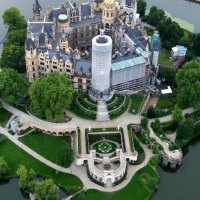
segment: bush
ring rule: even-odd
[[[154,107],[152,106],[151,105],[148,109],[147,113],[147,117],[150,118],[155,118],[156,116],[156,111]]]

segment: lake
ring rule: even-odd
[[[183,0],[147,0],[147,6],[148,10],[152,5],[155,5],[167,11],[167,14],[173,16],[175,20],[182,24],[182,26],[189,27],[190,31],[200,32],[200,5]],[[2,17],[4,10],[12,6],[14,6],[18,8],[21,12],[27,19],[32,17],[32,6],[34,1],[32,0],[1,0],[0,13],[0,41],[3,39],[6,33],[7,29],[4,27]],[[52,7],[54,6],[56,7],[60,5],[65,0],[40,0],[40,3],[44,11],[45,10],[46,10],[48,6]],[[80,4],[81,0],[76,0],[77,4]]]
[[[184,148],[183,151],[184,152],[183,163],[179,169],[175,171],[169,170],[164,170],[160,167],[159,166],[160,181],[159,188],[152,198],[152,200],[196,200],[200,199],[200,171],[199,173],[200,165],[200,158],[199,154],[200,150],[200,138],[196,139],[197,140],[192,141],[189,147]]]

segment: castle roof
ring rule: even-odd
[[[88,16],[92,15],[91,14],[91,5],[90,7],[89,2],[85,4],[81,4],[81,14],[83,17]]]
[[[27,38],[26,41],[25,45],[26,43],[26,50],[30,50],[29,51],[32,49],[35,49],[36,47],[34,42],[31,38]]]

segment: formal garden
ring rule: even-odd
[[[103,154],[107,154],[111,153],[115,151],[117,147],[117,144],[111,141],[104,139],[100,141],[95,143],[95,144],[92,145],[92,148],[96,150],[97,153]]]
[[[88,130],[86,130],[86,143],[88,147],[88,151],[89,153],[89,149],[95,149],[98,154],[99,155],[103,156],[105,154],[111,155],[112,154],[116,152],[114,151],[118,148],[120,148],[124,147],[123,140],[123,133],[119,132],[118,130],[118,133],[115,128],[110,128],[110,130],[114,130],[113,129],[117,132],[112,131],[111,132],[104,130],[105,131],[101,132],[103,130],[94,129],[93,128],[94,132],[88,132]],[[98,132],[95,132],[96,131]]]
[[[117,95],[114,95],[112,99],[106,102],[107,103],[107,107],[109,115],[111,120],[116,118],[123,114],[128,108],[130,101],[130,100],[129,96],[119,94],[115,94]]]
[[[76,93],[73,98],[72,104],[70,106],[69,110],[78,116],[86,119],[90,119],[94,120],[96,119],[97,103],[90,98],[87,93]]]

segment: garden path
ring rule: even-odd
[[[19,117],[23,122],[42,129],[61,131],[69,131],[76,130],[79,126],[81,130],[82,146],[83,155],[86,154],[85,135],[85,128],[91,127],[97,128],[116,127],[119,125],[123,128],[125,141],[127,148],[127,153],[131,153],[129,140],[128,135],[127,125],[131,123],[136,123],[140,124],[141,116],[137,115],[132,115],[129,113],[125,113],[117,119],[104,122],[100,122],[83,119],[74,116],[70,122],[66,123],[54,123],[45,121],[23,112],[10,105],[3,103],[3,107],[14,115]],[[16,137],[11,135],[6,128],[2,128],[0,125],[0,133],[4,134],[10,140],[26,152],[31,155],[38,160],[55,170],[65,173],[69,173],[73,174],[77,176],[81,179],[84,184],[85,188],[87,189],[91,188],[109,192],[115,191],[120,189],[126,186],[132,178],[135,173],[149,162],[149,160],[153,155],[151,151],[146,146],[141,144],[144,149],[145,153],[145,159],[143,163],[139,165],[129,166],[127,173],[127,178],[120,184],[114,187],[109,187],[105,188],[91,182],[87,175],[86,168],[83,166],[76,166],[74,162],[70,168],[65,168],[55,164],[46,159],[19,141]],[[149,122],[150,133],[163,147],[166,152],[170,154],[173,153],[169,151],[167,143],[161,141],[154,133],[150,126],[150,122],[154,120],[150,120]],[[169,115],[161,118],[159,118],[161,122],[165,122],[171,120],[173,116]],[[183,114],[195,112],[193,108],[190,108],[183,111]]]

